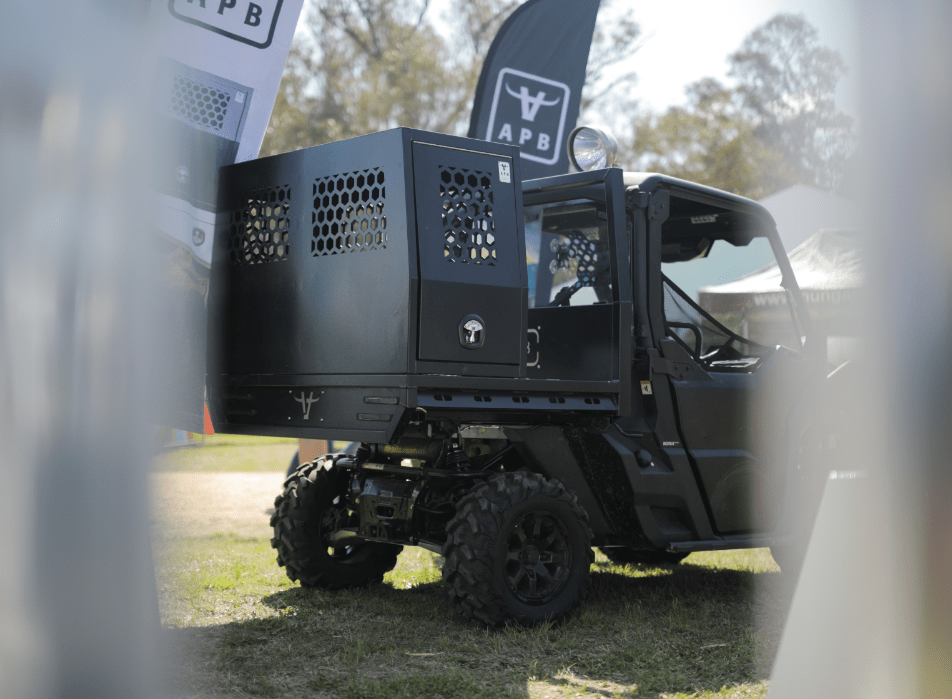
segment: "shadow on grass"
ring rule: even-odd
[[[386,697],[525,697],[541,683],[547,696],[573,695],[581,691],[608,696],[658,697],[666,693],[727,690],[766,679],[775,652],[787,600],[783,596],[764,602],[754,589],[777,574],[714,569],[687,564],[664,570],[618,572],[594,567],[588,599],[561,625],[490,630],[456,616],[444,583],[435,581],[400,590],[384,584],[356,590],[326,591],[293,587],[261,598],[275,615],[197,629],[168,630],[202,651],[187,660],[225,686],[205,686],[206,693],[263,696],[333,696],[348,699]],[[196,635],[206,640],[196,645]]]

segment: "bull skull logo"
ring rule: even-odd
[[[302,405],[303,419],[308,421],[311,407],[313,403],[317,402],[319,398],[314,398],[312,391],[308,397],[305,396],[303,390],[300,397],[295,397],[294,400]]]
[[[521,116],[523,120],[533,123],[541,106],[553,106],[559,103],[560,97],[550,101],[545,101],[546,91],[541,91],[535,96],[530,95],[527,87],[523,85],[518,93],[514,92],[510,87],[506,82],[505,87],[507,92],[512,96],[520,100],[521,106]]]

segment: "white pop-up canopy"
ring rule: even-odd
[[[839,230],[822,230],[809,238],[791,252],[789,258],[807,305],[814,329],[826,344],[829,359],[837,363],[853,355],[855,341],[848,339],[857,335],[855,305],[862,290],[865,272],[860,232]],[[786,292],[781,287],[781,270],[774,264],[726,284],[701,287],[698,294],[698,304],[715,316],[739,316],[749,338],[760,341],[777,336],[777,329],[791,326]]]
[[[811,311],[830,311],[840,306],[852,303],[862,286],[864,277],[864,264],[859,242],[859,234],[855,231],[821,230],[805,241],[790,253],[789,259],[801,290]],[[756,309],[785,306],[787,302],[785,293],[781,286],[781,271],[776,263],[765,268],[723,285],[700,287],[699,292],[699,304],[713,314],[742,311],[750,312]]]

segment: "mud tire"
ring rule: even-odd
[[[299,582],[302,586],[329,589],[357,587],[381,581],[384,574],[395,567],[402,546],[373,542],[360,542],[342,549],[329,548],[323,537],[337,526],[354,526],[341,502],[348,480],[347,473],[336,467],[331,457],[323,457],[302,466],[284,482],[283,492],[275,500],[275,510],[270,522],[275,534],[270,545],[277,550],[277,564],[285,568],[289,580]]]
[[[456,514],[447,526],[448,538],[441,551],[445,559],[443,578],[451,587],[450,596],[463,616],[496,627],[510,622],[527,626],[549,621],[560,622],[584,597],[590,577],[590,566],[594,561],[588,517],[575,496],[556,480],[548,480],[535,473],[518,472],[495,475],[473,489],[459,501]]]

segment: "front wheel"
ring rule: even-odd
[[[456,514],[447,527],[448,538],[441,551],[446,560],[443,570],[444,580],[451,585],[451,596],[464,616],[477,619],[491,626],[498,626],[510,621],[523,625],[562,620],[584,597],[595,555],[591,547],[592,533],[587,524],[588,516],[571,493],[560,483],[532,473],[517,472],[495,475],[460,499]]]
[[[330,545],[330,537],[340,529],[356,526],[357,515],[348,510],[344,496],[348,480],[347,473],[336,466],[330,457],[322,457],[299,469],[285,481],[284,490],[275,500],[275,511],[270,522],[275,534],[270,545],[278,551],[277,564],[285,568],[290,581],[299,581],[302,586],[329,589],[355,587],[382,580],[384,574],[395,567],[402,546],[356,540],[350,545],[337,548]]]

